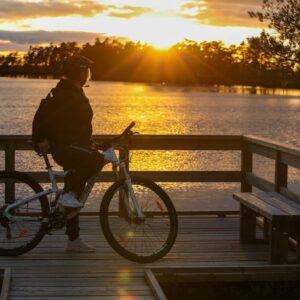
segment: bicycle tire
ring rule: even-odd
[[[121,186],[124,186],[125,182],[125,179],[118,180],[108,189],[103,198],[100,208],[100,222],[102,229],[104,235],[107,241],[114,250],[123,257],[129,260],[140,263],[148,263],[153,262],[163,257],[169,252],[173,245],[175,241],[177,236],[178,226],[177,214],[174,206],[171,200],[165,191],[158,185],[152,181],[144,178],[136,177],[131,177],[132,185],[137,185],[148,188],[157,195],[166,207],[167,213],[166,213],[170,220],[170,227],[168,235],[165,244],[162,249],[157,252],[150,255],[140,255],[127,250],[115,237],[112,231],[109,220],[109,206],[113,198],[116,194]]]
[[[46,196],[39,197],[39,203],[41,208],[42,214],[42,219],[37,231],[31,240],[23,245],[13,248],[3,248],[3,244],[2,246],[0,242],[0,256],[17,256],[25,253],[29,251],[35,247],[42,239],[47,231],[48,227],[49,204]],[[25,173],[14,171],[11,172],[7,171],[0,171],[0,182],[6,179],[15,180],[18,184],[22,183],[26,185],[32,189],[34,193],[38,193],[43,191],[43,189],[39,183],[33,178]],[[0,223],[0,230],[4,228]]]

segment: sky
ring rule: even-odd
[[[0,52],[13,51],[27,51],[30,45],[37,44],[44,45],[50,43],[57,43],[71,41],[76,41],[80,44],[94,41],[96,37],[102,38],[109,37],[117,38],[122,40],[127,39],[149,43],[158,48],[165,48],[185,39],[193,40],[198,42],[216,40],[222,40],[226,45],[237,44],[248,37],[259,35],[263,24],[257,20],[249,18],[248,11],[261,11],[262,0],[118,0],[0,0]]]

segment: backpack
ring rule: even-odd
[[[55,95],[54,90],[56,89],[51,89],[50,93],[45,97],[47,98],[42,99],[38,108],[35,114],[32,125],[32,140],[35,144],[43,141],[51,139],[51,117],[53,114],[53,110],[54,106],[52,105],[55,98]]]

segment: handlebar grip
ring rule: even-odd
[[[121,137],[131,130],[131,127],[132,129],[135,125],[135,122],[131,122],[129,126],[125,129],[121,135],[120,134]]]
[[[135,122],[132,122],[126,129],[125,131],[127,132],[128,131],[135,126]]]
[[[131,122],[129,126],[118,136],[112,139],[112,140],[110,141],[115,142],[127,135],[129,134],[127,133],[130,133],[131,128],[135,126],[136,124],[135,122]]]

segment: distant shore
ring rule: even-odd
[[[300,96],[300,87],[293,87],[271,86],[265,86],[257,85],[253,86],[249,85],[243,85],[209,84],[197,83],[183,84],[177,83],[155,82],[132,81],[108,80],[91,80],[91,82],[101,82],[124,83],[132,83],[150,85],[156,85],[173,87],[194,87],[192,88],[199,87],[202,91],[207,89],[207,92],[226,93],[234,93],[254,95],[285,95],[289,94],[291,95]],[[60,76],[43,75],[38,76],[17,74],[11,75],[13,74],[6,75],[0,74],[0,78],[4,78],[39,79],[54,79],[59,80]]]
[[[246,86],[271,88],[300,89],[300,69],[295,67],[292,63],[277,61],[274,56],[269,57],[256,43],[244,43],[227,47],[220,41],[205,42],[183,41],[164,51],[160,51],[150,46],[131,42],[121,43],[115,40],[109,39],[102,41],[96,39],[94,44],[85,44],[80,46],[75,42],[68,42],[57,45],[38,46],[34,45],[30,47],[26,54],[21,55],[17,52],[13,52],[6,56],[0,56],[0,75],[37,77],[49,78],[48,75],[55,78],[60,75],[61,63],[66,57],[76,54],[85,56],[94,62],[91,68],[93,80],[108,82],[133,82],[188,86],[189,85],[205,85]]]

